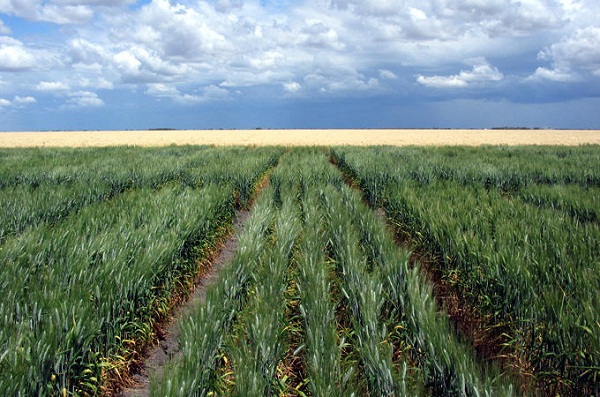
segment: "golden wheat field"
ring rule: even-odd
[[[567,145],[600,144],[600,130],[499,130],[433,129],[364,129],[304,130],[300,129],[280,130],[157,130],[95,131],[19,132],[8,132],[0,133],[0,147],[87,147],[120,146],[208,145],[225,146],[235,145],[252,146],[316,146],[349,145],[357,146],[390,145],[397,146],[420,145],[432,146],[455,145],[477,146],[482,145]]]

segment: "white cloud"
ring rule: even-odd
[[[269,2],[233,0],[191,1],[150,0],[135,5],[133,0],[0,0],[0,12],[32,21],[51,21],[58,24],[77,24],[72,26],[51,28],[47,39],[31,44],[0,36],[0,71],[19,71],[4,76],[3,93],[12,98],[17,92],[25,98],[27,90],[48,92],[68,98],[71,105],[105,103],[93,92],[102,89],[127,90],[184,104],[235,98],[234,92],[278,92],[282,95],[330,96],[375,94],[397,90],[411,80],[428,87],[468,89],[472,91],[503,79],[502,87],[525,80],[521,76],[529,75],[537,81],[570,81],[600,76],[598,25],[595,21],[600,2],[589,0],[320,0]],[[470,65],[448,71],[447,67],[471,58]],[[508,74],[507,78],[485,59],[493,59]],[[531,69],[531,55],[540,52],[540,63]],[[9,28],[0,21],[0,34],[10,34]],[[247,90],[259,86],[276,87],[276,90]],[[90,94],[66,97],[71,90]]]
[[[218,14],[216,10],[205,3],[200,3],[196,8],[180,4],[172,4],[165,0],[154,0],[153,2],[143,7],[137,15],[132,15],[130,21],[130,27],[124,26],[120,27],[121,32],[115,32],[115,34],[126,35],[138,43],[154,49],[159,56],[176,57],[191,60],[201,60],[207,57],[211,58],[215,52],[231,50],[228,40],[218,31],[224,22],[223,16]]]
[[[77,86],[81,88],[94,89],[114,89],[114,84],[110,81],[102,77],[89,78],[85,77],[80,77],[77,81]]]
[[[149,83],[147,91],[146,89],[146,94],[159,97],[172,97],[179,96],[180,92],[175,87],[160,83]]]
[[[572,82],[580,80],[580,77],[574,72],[570,70],[549,69],[542,67],[538,67],[532,76],[526,79],[529,80],[548,80],[558,82]]]
[[[148,87],[146,94],[160,98],[168,98],[178,103],[188,105],[211,100],[221,100],[229,98],[229,92],[227,89],[212,85],[207,86],[200,89],[197,94],[181,93],[175,86],[161,83],[152,83],[147,85]]]
[[[115,67],[121,74],[122,80],[127,83],[154,82],[158,82],[171,79],[175,76],[183,76],[189,71],[187,63],[178,63],[167,60],[160,56],[152,50],[139,46],[133,46],[127,50],[122,51],[114,55],[113,60]]]
[[[575,12],[580,11],[583,7],[582,3],[578,0],[559,0],[559,1],[563,8],[566,12]]]
[[[3,107],[14,107],[18,108],[22,107],[26,105],[32,104],[37,102],[35,98],[30,96],[20,97],[22,96],[15,96],[12,101],[9,100],[4,98],[0,98],[0,108]]]
[[[0,37],[0,71],[11,71],[15,72],[22,71],[34,68],[36,65],[36,58],[20,41],[5,37]]]
[[[248,65],[254,69],[267,69],[271,68],[276,67],[285,59],[285,55],[279,51],[273,50],[268,50],[263,53],[248,60]]]
[[[93,43],[88,40],[79,37],[73,39],[68,42],[68,50],[72,61],[76,63],[91,64],[102,62],[110,58],[110,51],[103,46],[102,45]]]
[[[91,20],[94,16],[96,8],[105,9],[122,6],[133,2],[133,0],[32,0],[4,0],[0,2],[0,13],[4,13],[33,21],[40,21],[49,22],[57,24],[83,24]]]
[[[138,72],[140,68],[141,63],[135,56],[131,51],[122,51],[114,55],[113,59],[116,66],[119,70],[126,74],[134,74]]]
[[[379,71],[379,75],[380,79],[383,79],[394,80],[398,79],[398,76],[394,73],[388,70],[384,69],[380,70]]]
[[[388,1],[335,0],[333,4],[335,9],[350,14],[356,19],[352,22],[370,28],[362,33],[376,33],[380,38],[390,40],[406,39],[415,40],[440,39],[455,40],[467,35],[478,34],[484,37],[505,36],[517,36],[541,29],[551,29],[559,27],[564,16],[562,9],[552,0],[436,0],[422,1],[418,0]]]
[[[439,19],[444,29],[461,35],[470,32],[476,31],[488,36],[519,36],[536,30],[557,28],[562,18],[561,9],[557,7],[555,2],[546,0],[434,0],[430,2],[432,17]]]
[[[561,17],[559,9],[555,7],[555,3],[547,0],[521,0],[511,2],[511,11],[503,16],[502,22],[511,28],[520,33],[559,27]]]
[[[302,88],[301,84],[300,84],[297,82],[293,81],[293,82],[284,83],[283,86],[284,90],[288,92],[293,93],[300,91]]]
[[[125,5],[134,4],[137,0],[55,0],[54,3],[61,5],[84,5],[91,6],[112,7],[117,7]]]
[[[364,15],[377,16],[383,16],[393,14],[398,11],[398,2],[393,0],[372,0],[368,1],[352,0],[333,0],[332,3],[336,8],[347,10]]]
[[[417,82],[423,85],[436,88],[446,88],[465,87],[469,84],[465,80],[456,75],[452,76],[432,76],[428,77],[420,75],[417,79]]]
[[[326,25],[327,24],[320,20],[306,20],[306,26],[302,30],[299,36],[298,44],[302,45],[306,45],[310,47],[325,48],[329,48],[335,50],[341,50],[344,48],[344,44],[340,42],[339,36],[336,30]]]
[[[590,71],[597,74],[600,70],[600,27],[590,26],[581,29],[577,29],[574,33],[547,48],[539,53],[538,58],[541,60],[547,60],[551,62],[555,70],[567,70],[576,68]]]
[[[568,26],[572,28],[568,30],[572,32],[578,28],[584,28],[588,26],[598,26],[598,16],[600,12],[600,2],[593,0],[559,0],[564,14],[564,20],[568,22]]]
[[[441,65],[459,61],[467,57],[487,57],[506,49],[510,40],[494,44],[493,35],[511,38],[525,33],[526,27],[515,27],[517,16],[527,19],[534,10],[548,24],[533,22],[531,29],[551,26],[560,16],[560,12],[552,12],[549,3],[539,0],[434,0],[428,2],[405,0],[401,3],[391,0],[337,0],[329,6],[318,0],[311,0],[281,9],[258,3],[233,0],[194,3],[154,0],[129,13],[111,15],[103,31],[91,30],[69,41],[68,50],[74,71],[84,75],[75,79],[81,88],[99,88],[93,81],[104,82],[103,87],[118,88],[122,83],[134,85],[151,83],[184,86],[248,87],[262,85],[280,85],[287,92],[298,91],[292,83],[300,84],[303,92],[331,93],[358,90],[380,91],[379,80],[398,80],[403,67]],[[426,84],[441,86],[471,86],[478,75],[493,79],[494,73],[475,68],[455,76],[423,76],[420,80]],[[396,74],[380,67],[385,64],[394,66]],[[95,1],[85,1],[83,5],[94,7]],[[62,5],[74,3],[69,0],[62,0]]]
[[[209,3],[202,3],[194,7],[190,5],[172,5],[165,1],[158,0],[142,8],[138,14],[120,23],[131,28],[115,33],[123,43],[129,43],[114,56],[115,67],[124,82],[150,82],[154,83],[181,82],[195,82],[200,86],[213,85],[223,87],[245,87],[261,85],[283,84],[292,81],[300,81],[309,71],[319,67],[314,63],[329,62],[333,68],[346,68],[353,58],[354,54],[338,55],[330,53],[343,51],[345,47],[340,37],[336,21],[325,14],[306,12],[296,7],[286,15],[268,15],[267,9],[251,2],[245,3],[221,2],[219,7],[215,8]],[[140,55],[142,49],[153,56],[152,61],[144,62]],[[225,9],[230,13],[222,14]]]
[[[188,94],[184,94],[173,98],[175,102],[176,102],[183,105],[191,105],[196,104],[205,100],[203,97],[196,95]]]
[[[30,96],[15,96],[14,101],[15,104],[29,104],[36,103],[37,101],[34,97]]]
[[[12,1],[10,0],[2,0],[0,3],[0,12],[5,14],[18,16],[23,18],[35,20],[37,15],[37,8],[38,6],[37,1],[33,0]]]
[[[366,91],[370,91],[377,92],[380,88],[379,81],[374,78],[368,78],[363,75],[354,69],[349,67],[341,68],[328,68],[324,67],[316,70],[304,76],[302,86],[305,88],[306,94],[333,95],[346,94],[354,92],[362,94]]]
[[[441,88],[454,88],[466,87],[472,84],[470,83],[482,82],[499,81],[504,78],[503,74],[496,68],[491,66],[484,58],[479,58],[472,61],[473,67],[471,71],[461,71],[458,75],[442,76],[428,76],[418,75],[417,82],[428,87]]]
[[[69,98],[66,103],[66,107],[70,108],[77,107],[100,107],[105,105],[104,101],[98,97],[96,93],[88,91],[79,91],[68,94]]]
[[[35,88],[37,91],[56,92],[62,91],[66,91],[70,90],[70,86],[66,83],[58,81],[50,81],[52,82],[44,81],[40,81]]]
[[[202,89],[202,97],[205,99],[225,99],[229,98],[230,94],[229,90],[214,85],[210,85],[205,87]]]
[[[36,18],[42,21],[46,21],[58,24],[83,24],[90,20],[93,16],[93,11],[90,7],[83,5],[67,6],[45,5],[38,9],[37,16]]]
[[[427,20],[427,14],[422,10],[418,8],[413,7],[409,7],[408,10],[410,16],[412,21],[418,21]]]

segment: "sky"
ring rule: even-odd
[[[138,129],[161,128],[198,129],[309,128],[483,128],[506,127],[600,129],[600,0],[237,0],[0,0],[0,131]]]

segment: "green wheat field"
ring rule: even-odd
[[[600,395],[600,146],[589,145],[572,147],[547,146],[419,147],[219,147],[203,146],[0,149],[0,396],[88,396],[117,394],[144,348],[156,342],[158,327],[187,293],[229,234],[240,209],[251,213],[238,238],[237,252],[191,314],[179,320],[181,354],[173,358],[161,373],[151,374],[150,394],[154,396],[560,396]]]

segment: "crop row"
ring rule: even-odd
[[[175,294],[181,293],[230,226],[236,208],[248,206],[265,171],[277,164],[242,233],[236,255],[192,315],[181,322],[182,354],[152,380],[152,393],[159,396],[222,395],[516,395],[510,379],[491,364],[483,363],[461,339],[439,307],[419,263],[409,263],[409,252],[399,247],[373,207],[382,206],[394,224],[437,259],[437,272],[485,317],[490,334],[502,329],[502,342],[533,368],[543,393],[598,394],[600,322],[597,315],[599,275],[598,177],[600,173],[597,148],[335,148],[332,158],[360,187],[372,208],[363,204],[361,193],[346,186],[342,173],[328,162],[327,152],[316,149],[300,149],[256,148],[171,147],[167,148],[53,149],[0,150],[0,336],[0,395],[93,395],[101,392],[102,382],[121,371],[129,354],[153,337],[153,321],[166,313]]]
[[[471,149],[411,149],[389,148],[365,149],[336,149],[334,159],[362,187],[372,206],[382,206],[402,231],[410,234],[419,246],[437,258],[437,269],[448,282],[454,285],[466,301],[477,308],[487,320],[490,334],[503,329],[503,342],[533,368],[539,387],[549,393],[597,393],[600,374],[600,320],[598,315],[600,275],[600,228],[597,221],[598,205],[598,148],[585,147],[578,149],[542,148],[486,148],[488,157],[473,158]],[[544,162],[535,162],[540,155]]]
[[[513,395],[514,391],[510,381],[478,361],[472,351],[457,338],[446,317],[440,313],[431,290],[418,266],[409,265],[407,252],[398,248],[383,222],[361,200],[360,194],[345,185],[341,173],[328,163],[327,153],[312,149],[297,149],[284,156],[270,178],[270,183],[258,199],[252,215],[240,237],[238,251],[216,285],[208,291],[205,302],[182,322],[182,356],[174,359],[164,373],[153,378],[151,394],[165,396],[248,395],[252,396],[291,395]]]
[[[6,184],[0,191],[6,201],[16,205],[6,208],[5,236],[0,253],[0,394],[18,396],[74,394],[79,395],[95,395],[107,377],[116,376],[137,344],[147,343],[153,336],[153,321],[165,314],[174,295],[186,291],[185,286],[198,271],[198,262],[210,255],[231,225],[236,205],[245,206],[265,171],[276,163],[281,151],[277,149],[233,149],[225,150],[185,148],[168,152],[161,163],[150,162],[145,166],[141,160],[128,163],[126,157],[119,157],[120,164],[103,157],[113,167],[114,175],[102,163],[102,155],[134,154],[151,161],[157,153],[151,150],[136,152],[129,149],[95,152],[64,151],[58,154],[73,157],[73,166],[64,158],[65,175],[75,172],[71,177],[44,180],[31,184],[23,175],[38,175],[25,167],[11,173],[20,184]],[[86,168],[77,156],[98,157]],[[54,164],[45,171],[47,175],[60,173]],[[33,213],[27,219],[18,202]],[[23,220],[18,227],[9,227],[17,219]],[[43,162],[35,170],[42,173]]]
[[[0,211],[0,244],[8,236],[17,235],[27,228],[42,222],[49,223],[57,222],[91,203],[108,199],[125,191],[145,187],[158,188],[170,182],[177,182],[195,188],[213,184],[233,186],[238,206],[245,207],[254,190],[256,179],[248,174],[261,174],[276,163],[281,151],[277,149],[252,149],[242,148],[220,149],[205,147],[192,149],[191,148],[151,149],[116,148],[109,152],[105,149],[72,151],[67,149],[55,149],[49,152],[34,150],[21,151],[21,161],[4,167],[0,175],[0,201],[3,205]]]

